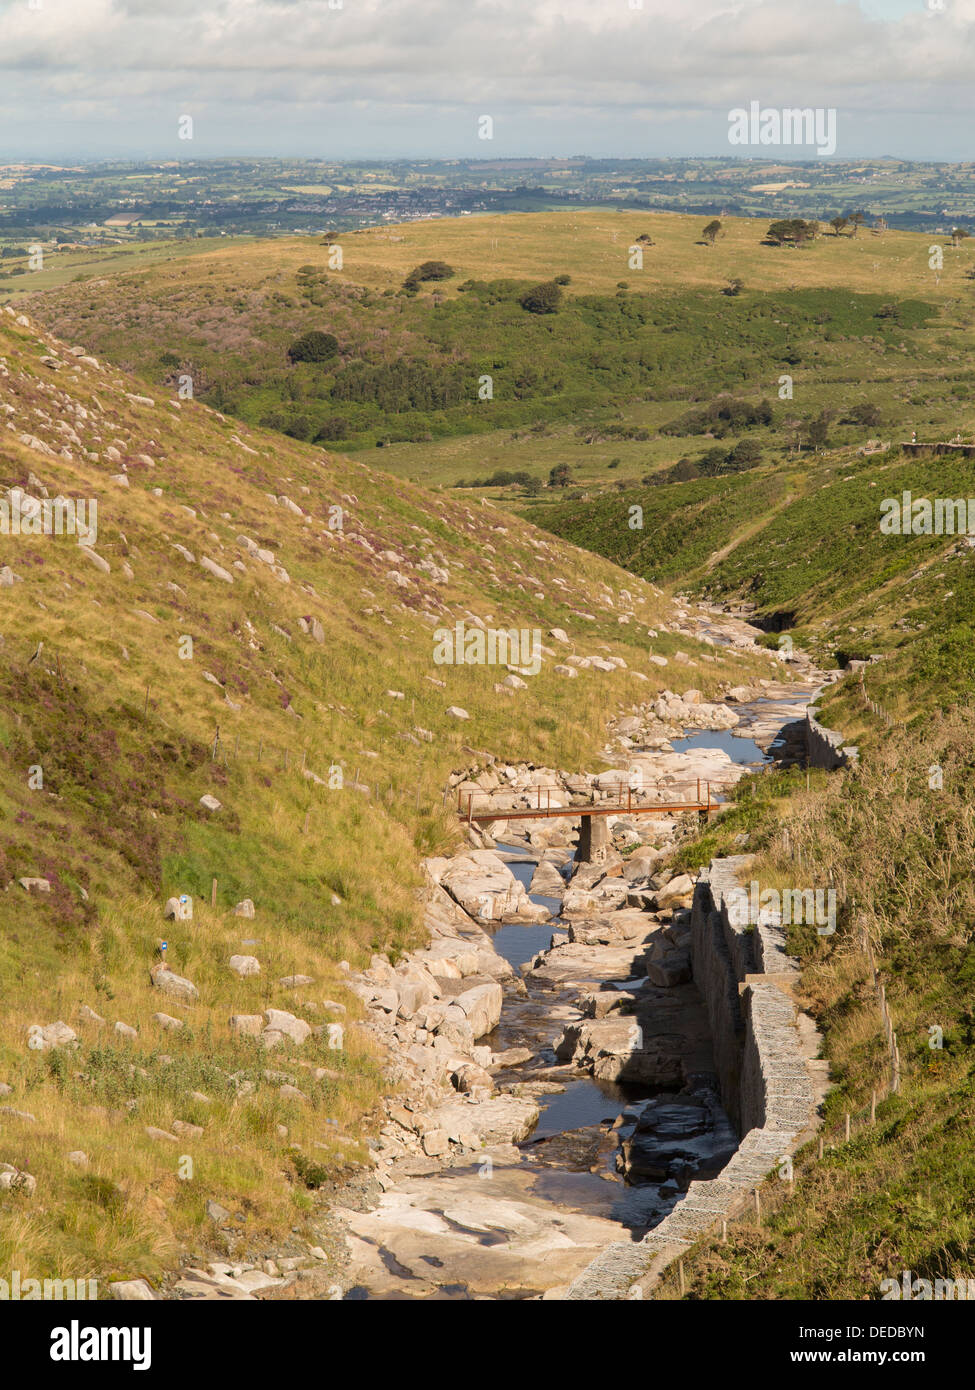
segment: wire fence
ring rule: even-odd
[[[766,1228],[770,1219],[779,1214],[803,1183],[827,1157],[876,1125],[878,1105],[891,1093],[885,1082],[872,1091],[869,1103],[856,1110],[846,1110],[839,1121],[819,1132],[817,1146],[795,1166],[790,1156],[784,1153],[779,1162],[777,1174],[746,1190],[730,1205],[725,1217],[718,1220],[705,1240],[716,1239],[722,1244],[733,1242],[737,1231],[757,1233]],[[678,1258],[666,1267],[656,1279],[650,1297],[665,1300],[685,1297],[690,1281],[683,1258]]]

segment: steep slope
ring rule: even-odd
[[[475,749],[572,768],[598,765],[607,717],[669,683],[650,651],[705,694],[768,671],[770,663],[697,642],[690,622],[657,589],[485,505],[469,507],[283,438],[247,431],[198,403],[151,399],[130,379],[9,310],[0,314],[0,627],[2,837],[0,841],[0,1078],[1,1264],[29,1273],[87,1276],[154,1275],[182,1249],[206,1242],[208,1199],[237,1211],[249,1242],[304,1228],[312,1203],[297,1174],[312,1162],[333,1176],[366,1157],[367,1115],[384,1088],[382,1059],[354,1023],[361,1004],[344,985],[345,969],[418,939],[418,858],[457,842],[461,829],[443,793],[451,772],[471,765]],[[537,631],[544,642],[538,675],[435,662],[436,631],[460,623]],[[316,1016],[324,1027],[278,1072],[256,1039],[232,1030],[227,1019],[274,1009]],[[32,516],[30,500],[84,502],[92,544],[11,524],[15,511]],[[192,919],[163,919],[168,898],[191,896]],[[260,974],[234,974],[231,956],[259,957]],[[323,1025],[346,1024],[341,1048]],[[236,915],[249,898],[255,917]]]

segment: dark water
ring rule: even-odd
[[[548,948],[553,929],[558,929],[560,900],[542,895],[531,895],[531,900],[548,908],[552,914],[551,920],[540,923],[521,924],[515,923],[502,925],[493,931],[492,936],[495,950],[517,970],[539,951]],[[527,889],[537,866],[537,859],[525,858],[523,862],[509,862],[508,866],[515,877]],[[522,854],[521,847],[499,844],[498,848],[503,851]]]
[[[543,1112],[531,1139],[543,1138],[560,1132],[598,1125],[605,1122],[612,1123],[628,1105],[646,1099],[652,1093],[650,1088],[635,1086],[624,1086],[584,1078],[576,1081],[569,1082],[563,1092],[537,1098]]]
[[[525,1147],[530,1150],[535,1142],[612,1123],[630,1105],[655,1095],[658,1088],[620,1085],[583,1076],[566,1084],[564,1090],[539,1096],[540,1118]],[[549,908],[554,915],[550,921],[539,924],[512,924],[499,927],[493,934],[494,948],[517,969],[541,950],[548,948],[552,934],[561,925],[559,900],[532,893],[531,900]],[[504,1045],[529,1045],[547,1051],[550,1044],[547,1033],[561,1033],[561,1025],[541,1028],[532,1040],[518,1032],[518,1021],[511,1014],[530,1024],[533,1005],[515,1001],[506,1005],[508,1020],[503,1018],[494,1041]],[[537,858],[524,855],[523,847],[498,843],[498,850],[525,856],[521,862],[507,863],[513,874],[527,889],[537,866]],[[555,997],[547,992],[543,1005],[547,1012]],[[515,1029],[514,1036],[506,1037],[506,1022]]]
[[[755,741],[747,737],[738,736],[729,730],[686,732],[684,737],[670,740],[674,751],[681,753],[700,748],[718,748],[727,753],[734,763],[742,765],[764,764],[770,761],[769,755],[765,753]]]

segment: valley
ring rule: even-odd
[[[887,227],[771,245],[764,220],[729,217],[709,244],[699,216],[584,208],[194,246],[191,255],[160,241],[139,265],[106,255],[91,277],[20,292],[0,312],[0,483],[21,517],[58,499],[98,506],[91,543],[31,527],[0,537],[3,677],[0,938],[0,1264],[98,1281],[126,1301],[870,1299],[893,1269],[953,1279],[971,1250],[972,1090],[971,554],[968,535],[881,531],[885,498],[967,498],[967,455],[912,447],[970,440],[971,252],[944,236],[935,270],[929,236]],[[750,882],[783,899],[834,895],[831,922],[732,908]],[[702,782],[718,811],[628,815],[631,806],[696,804]],[[579,816],[523,819],[545,799]]]

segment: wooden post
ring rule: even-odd
[[[683,1298],[685,1294],[685,1281],[683,1261],[682,1260],[678,1262],[679,1285],[681,1298]]]
[[[722,1234],[721,1239],[723,1243],[727,1243],[727,1220],[722,1220]]]
[[[818,1146],[818,1157],[820,1161],[823,1159],[824,1153],[824,1141],[822,1136],[820,1136]]]
[[[850,1113],[848,1110],[845,1115],[845,1141],[849,1143],[851,1134],[851,1118]]]
[[[216,877],[213,877],[211,885],[211,908],[216,908],[217,900],[217,884],[218,882]]]
[[[757,1221],[760,1226],[761,1223],[761,1203],[759,1190],[757,1187],[754,1191],[755,1210]]]

